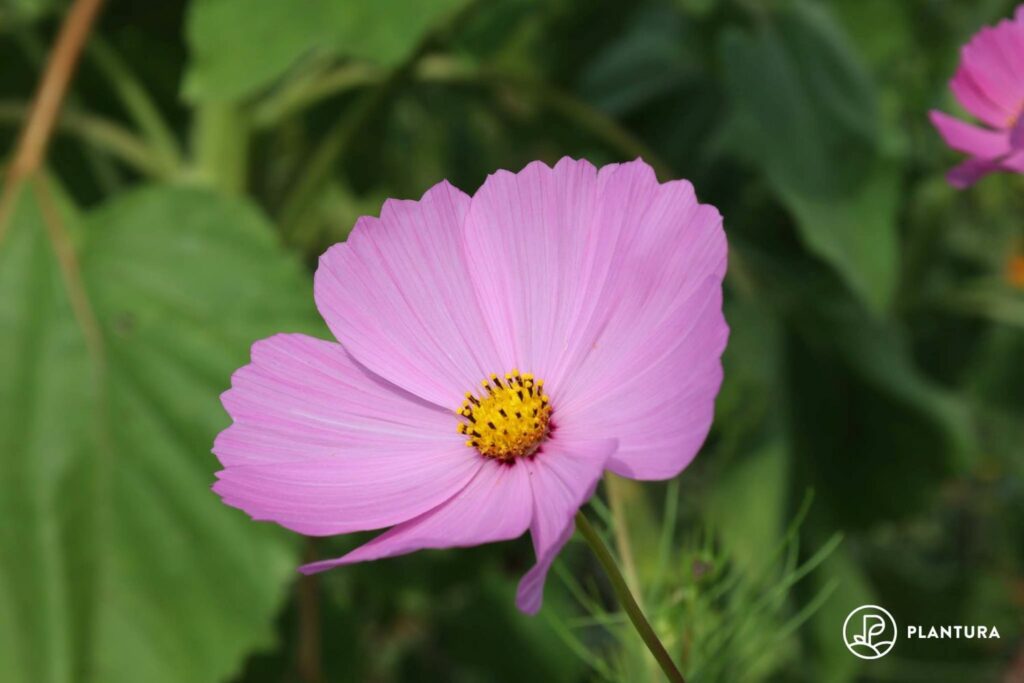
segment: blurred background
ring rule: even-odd
[[[555,566],[541,615],[530,619],[514,610],[514,584],[533,560],[528,540],[458,551],[432,551],[299,579],[300,561],[339,555],[366,537],[309,540],[248,519],[213,496],[212,438],[229,423],[217,400],[254,340],[282,330],[328,336],[312,305],[311,274],[319,254],[388,197],[416,198],[443,177],[472,193],[492,170],[570,155],[602,164],[643,156],[663,179],[685,177],[723,213],[731,247],[725,309],[732,331],[714,429],[700,457],[676,481],[652,484],[606,483],[588,513],[606,534],[648,614],[690,681],[1023,681],[1024,657],[1024,178],[1000,174],[958,193],[943,175],[957,161],[926,120],[930,108],[959,112],[947,89],[961,46],[979,27],[1012,14],[1010,0],[486,0],[110,0],[89,35],[42,168],[21,182],[8,182],[0,214],[0,682],[123,682],[660,681],[584,544],[573,541]],[[0,147],[9,163],[69,1],[1,0],[0,10]],[[901,640],[887,658],[865,663],[845,650],[841,624],[852,607],[879,603],[906,625],[979,624],[999,628],[999,640]]]

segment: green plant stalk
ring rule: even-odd
[[[608,504],[611,511],[614,524],[613,532],[618,552],[622,565],[622,571],[628,585],[635,594],[638,605],[643,609],[643,597],[640,593],[640,585],[639,578],[632,552],[632,543],[626,513],[626,508],[630,498],[633,494],[632,488],[636,482],[619,478],[610,472],[605,475],[605,488],[608,498]]]
[[[622,567],[622,572],[627,584],[634,596],[641,611],[645,611],[644,598],[634,556],[627,510],[631,504],[639,504],[639,508],[633,508],[634,515],[639,511],[639,517],[643,518],[643,500],[639,499],[643,494],[638,482],[621,478],[608,471],[604,478],[609,507],[612,515],[614,540]],[[643,666],[646,678],[651,681],[658,681],[653,659],[645,653],[641,653]]]
[[[591,548],[604,570],[620,603],[645,644],[660,666],[667,679],[673,683],[686,683],[684,678],[641,610],[627,584],[610,551],[581,510],[576,515],[576,527]]]
[[[193,146],[193,163],[201,181],[229,194],[241,194],[245,190],[248,161],[249,131],[248,118],[238,105],[225,102],[204,102],[196,108],[192,142]]]

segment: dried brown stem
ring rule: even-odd
[[[75,0],[65,18],[58,36],[50,55],[28,117],[19,137],[12,159],[8,167],[3,189],[0,195],[0,242],[3,237],[12,210],[17,188],[22,180],[34,174],[44,162],[47,147],[74,71],[88,35],[103,4],[103,0]]]
[[[59,35],[52,51],[33,103],[31,112],[23,129],[12,161],[7,171],[7,181],[9,185],[33,173],[42,163],[51,134],[83,47],[104,0],[76,0],[66,16]]]

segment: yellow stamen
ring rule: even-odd
[[[495,458],[503,462],[512,462],[517,458],[533,455],[548,434],[551,412],[550,399],[543,391],[543,381],[534,379],[533,375],[513,370],[500,378],[495,374],[491,374],[489,380],[482,380],[482,390],[479,397],[467,391],[465,400],[457,412],[460,418],[457,431],[470,437],[465,444],[477,449],[483,456]]]

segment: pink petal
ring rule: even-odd
[[[994,160],[981,158],[970,158],[950,170],[947,174],[948,183],[958,189],[965,189],[986,175],[996,172],[1002,169],[1000,162]]]
[[[214,451],[225,468],[214,488],[227,504],[241,508],[257,519],[273,521],[303,534],[320,535],[378,528],[410,519],[454,496],[474,475],[482,459],[465,445],[452,415],[366,372],[337,344],[299,335],[279,335],[254,344],[251,363],[237,371],[222,401],[235,422],[215,439]]]
[[[564,360],[599,303],[594,294],[602,289],[616,249],[618,226],[599,221],[597,170],[588,162],[564,158],[552,169],[540,162],[532,163],[516,174],[501,170],[488,177],[473,199],[466,221],[466,243],[472,277],[504,368],[519,368],[543,378],[549,387],[557,386],[564,368]]]
[[[408,520],[448,500],[467,484],[483,464],[480,456],[459,445],[440,452],[387,451],[353,452],[327,459],[232,467],[219,473],[214,489],[227,504],[245,510],[256,520],[275,522],[291,530],[308,535],[330,535],[381,528]]]
[[[617,443],[612,439],[595,441],[572,438],[560,431],[557,436],[545,444],[541,452],[525,463],[529,469],[534,502],[534,511],[530,529],[537,561],[520,582],[517,594],[517,606],[526,613],[535,614],[541,607],[545,580],[549,569],[555,558],[573,534],[575,514],[593,494],[608,459],[616,449]]]
[[[1015,54],[1007,54],[1003,49],[1003,38],[1006,33],[1006,25],[992,27],[985,27],[963,48],[961,64],[981,92],[985,94],[990,101],[1009,115],[1020,105],[1022,97],[1021,86],[1016,77]]]
[[[470,200],[465,194],[443,181],[427,192],[420,201],[387,201],[379,219],[361,217],[347,242],[333,246],[321,257],[315,280],[315,299],[333,334],[360,363],[385,379],[445,408],[457,408],[465,392],[474,389],[491,373],[512,369],[500,364],[476,300],[466,264],[462,234],[464,218]]]
[[[255,343],[252,348],[252,362],[237,371],[232,378],[232,388],[220,397],[235,423],[217,437],[214,450],[225,467],[293,460],[321,459],[335,455],[344,449],[381,447],[388,448],[404,447],[420,449],[461,445],[464,439],[456,431],[456,421],[451,413],[421,399],[377,377],[355,362],[339,344],[297,334],[281,334]]]
[[[961,65],[950,83],[950,87],[958,101],[966,110],[985,123],[995,128],[1005,128],[1011,114],[1009,110],[992,99],[977,83],[973,72]]]
[[[1024,72],[1017,46],[1018,34],[1022,29],[1016,23],[1005,20],[994,27],[986,27],[977,33],[963,49],[961,67],[985,96],[1005,114],[1000,127],[1006,127],[1007,121],[1018,113],[1024,100]]]
[[[1024,97],[1024,25],[1012,20],[1007,19],[1000,22],[996,28],[996,38],[1001,58],[1007,69],[1011,74],[1012,87],[1016,89],[1019,98]]]
[[[597,438],[619,438],[619,448],[608,463],[608,470],[635,479],[662,479],[675,476],[690,463],[705,440],[713,419],[714,401],[722,381],[721,355],[727,341],[728,329],[722,314],[721,281],[713,276],[694,289],[643,343],[630,345],[630,354],[615,358],[620,338],[624,345],[632,340],[622,337],[601,340],[593,362],[606,371],[592,370],[587,384],[576,387],[560,423]]]
[[[945,141],[947,145],[953,149],[975,156],[993,158],[1003,155],[1009,151],[1009,146],[1006,134],[978,127],[957,119],[939,111],[931,111],[930,116],[931,121]]]
[[[300,569],[305,573],[314,573],[342,565],[400,555],[428,548],[445,548],[470,546],[519,537],[529,525],[532,512],[532,497],[527,468],[520,464],[506,465],[492,459],[480,458],[483,462],[474,479],[448,501],[422,515],[398,525],[342,557],[308,564]]]
[[[609,468],[625,476],[646,479],[672,477],[693,459],[711,425],[715,398],[721,381],[720,357],[729,333],[721,309],[721,282],[726,268],[726,244],[719,213],[712,207],[698,203],[689,182],[677,181],[659,185],[646,165],[633,163],[602,172],[606,199],[604,215],[621,214],[629,239],[623,241],[602,299],[602,309],[611,313],[588,342],[587,353],[567,377],[564,387],[551,390],[560,425],[584,425],[593,438],[619,438],[619,449],[609,462]]]
[[[961,62],[951,86],[961,104],[979,118],[995,128],[1005,129],[1011,126],[1024,106],[1024,25],[1018,21],[1004,20],[995,26],[982,28],[962,49]]]
[[[1017,173],[1024,173],[1024,150],[1013,153],[1001,161],[1002,170],[1005,170]]]

